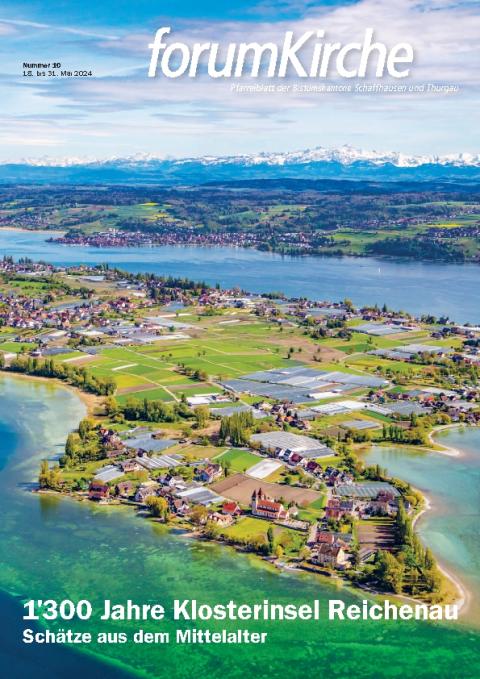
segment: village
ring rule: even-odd
[[[73,197],[64,187],[49,187],[48,193],[40,187],[25,193],[21,188],[9,187],[0,192],[0,227],[19,227],[32,231],[44,230],[53,231],[49,242],[69,247],[128,248],[162,246],[191,246],[248,248],[285,254],[323,256],[390,256],[393,252],[409,259],[478,262],[478,203],[465,187],[453,187],[445,194],[445,186],[440,193],[433,186],[421,191],[398,191],[387,182],[379,194],[373,194],[360,182],[345,185],[337,181],[326,187],[307,181],[291,182],[287,180],[279,186],[265,182],[248,186],[248,191],[241,192],[229,182],[203,186],[193,185],[162,187],[120,186],[77,187]],[[407,209],[399,209],[405,200]]]
[[[475,426],[480,422],[480,328],[428,317],[416,318],[384,308],[357,308],[348,300],[332,303],[269,297],[211,287],[190,281],[129,274],[104,267],[55,267],[5,258],[0,266],[0,367],[7,372],[61,380],[96,397],[87,418],[71,433],[59,463],[44,461],[39,478],[41,491],[67,493],[87,502],[130,505],[140,515],[205,540],[213,540],[255,553],[280,568],[303,569],[332,577],[344,577],[360,586],[409,595],[434,602],[451,596],[429,550],[424,549],[412,529],[415,518],[425,507],[420,492],[362,459],[370,445],[402,445],[445,452],[432,436],[438,428],[459,424]]]
[[[356,482],[354,475],[329,464],[321,465],[312,455],[329,457],[334,452],[306,437],[283,433],[278,435],[295,449],[269,445],[270,435],[257,435],[252,442],[253,446],[260,436],[265,436],[259,451],[253,453],[254,448],[230,449],[213,460],[207,459],[186,460],[181,454],[168,452],[177,443],[132,431],[134,438],[121,439],[113,430],[100,429],[99,433],[110,463],[100,467],[88,485],[85,480],[84,493],[89,499],[103,503],[123,501],[150,509],[154,515],[175,517],[191,521],[201,533],[235,543],[235,531],[221,532],[235,525],[240,527],[247,517],[259,518],[258,528],[266,526],[265,522],[297,532],[304,547],[303,553],[313,565],[342,570],[351,567],[355,542],[353,532],[355,521],[382,517],[387,520],[396,517],[401,493],[393,484],[383,481]],[[279,484],[262,480],[272,471],[280,468],[286,472],[302,473],[309,478],[308,486],[292,485],[284,488]],[[364,561],[373,555],[373,538],[369,536],[354,556]],[[271,546],[261,541],[243,544],[238,544],[268,556]],[[245,473],[232,473],[232,463],[239,459],[255,462]],[[387,538],[384,523],[382,541],[384,547],[393,547],[395,538],[392,530]],[[402,501],[408,513],[414,508],[405,496]],[[286,533],[285,545],[290,546],[290,535]],[[276,550],[276,556],[283,556],[282,550]],[[420,499],[413,493],[413,503]],[[304,445],[313,446],[304,451]],[[322,496],[316,489],[324,490]]]

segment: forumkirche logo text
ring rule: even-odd
[[[296,77],[307,78],[358,78],[390,76],[394,78],[406,78],[410,73],[410,66],[414,60],[414,51],[411,43],[401,42],[388,47],[384,42],[376,41],[372,27],[364,31],[361,41],[345,43],[325,41],[325,30],[310,30],[297,37],[290,31],[286,31],[281,45],[271,42],[229,43],[223,46],[218,42],[188,43],[169,40],[170,27],[163,27],[157,30],[153,41],[149,46],[151,54],[148,76],[153,78],[159,75],[169,78],[188,77],[193,78],[202,72],[211,78],[238,78],[242,76],[276,78]]]

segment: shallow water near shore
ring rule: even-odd
[[[165,603],[168,615],[173,599],[191,598],[206,603],[258,603],[266,599],[278,603],[309,603],[318,598],[325,613],[328,599],[342,599],[347,603],[359,603],[361,596],[309,575],[278,573],[261,562],[218,545],[207,544],[169,533],[166,529],[139,518],[129,509],[103,507],[56,496],[32,494],[26,490],[37,474],[41,457],[60,454],[66,434],[86,411],[74,394],[60,387],[2,376],[0,381],[0,501],[2,517],[0,524],[0,589],[19,600],[55,598],[90,599],[97,612],[106,598],[123,603],[129,598],[139,603]],[[311,673],[314,668],[326,668],[335,677],[432,677],[432,667],[436,677],[474,678],[480,670],[479,634],[467,624],[445,625],[389,621],[330,622],[323,617],[319,622],[174,623],[169,619],[161,623],[67,623],[72,629],[134,632],[139,629],[174,632],[175,628],[244,629],[269,632],[266,645],[123,645],[91,646],[98,663],[90,655],[83,661],[63,647],[46,646],[41,649],[41,672],[49,668],[51,677],[118,676],[122,667],[138,676],[170,676],[178,679],[257,676],[299,678]],[[22,630],[21,620],[10,618],[22,612],[12,598],[1,623],[10,630],[0,636],[0,652],[23,668],[35,663],[34,651],[11,640],[13,628]],[[64,654],[67,671],[59,670],[59,655]],[[31,676],[20,671],[12,676]]]
[[[461,455],[454,457],[436,452],[422,452],[394,446],[375,446],[365,456],[366,462],[386,467],[390,474],[409,482],[428,496],[430,507],[418,520],[416,529],[423,541],[430,546],[441,563],[447,571],[458,577],[470,593],[466,616],[480,625],[480,428],[462,427],[438,432],[435,437],[436,442],[458,450]]]

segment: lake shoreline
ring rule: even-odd
[[[325,582],[327,579],[336,580],[356,594],[361,590],[384,599],[388,598],[397,601],[406,601],[421,604],[425,602],[412,596],[395,594],[390,592],[373,589],[365,585],[353,583],[344,576],[338,573],[306,568],[296,562],[284,562],[276,558],[268,557],[249,551],[240,545],[216,538],[210,538],[196,528],[184,525],[183,521],[179,521],[178,524],[166,523],[144,511],[140,510],[140,506],[135,503],[123,501],[113,502],[99,504],[114,509],[131,507],[136,510],[135,515],[152,523],[162,525],[171,535],[180,534],[184,538],[192,539],[207,544],[216,544],[223,548],[231,548],[236,553],[240,553],[253,559],[258,563],[266,564],[278,571],[285,571],[295,573],[307,573],[316,577]],[[460,580],[437,561],[438,569],[442,574],[454,587],[458,595],[449,605],[456,605],[460,616],[466,614],[471,594]],[[89,501],[86,493],[68,492],[37,488],[30,491],[36,494],[58,496],[82,503]],[[432,506],[427,495],[419,490],[423,498],[424,506],[414,518],[412,524],[413,529],[422,515],[431,510]]]
[[[458,597],[453,603],[458,606],[459,615],[465,615],[468,610],[468,606],[471,599],[471,593],[466,587],[457,574],[453,573],[449,570],[437,560],[437,567],[442,574],[456,589]],[[423,496],[424,505],[418,514],[416,514],[412,522],[412,527],[414,530],[418,521],[429,512],[431,512],[433,507],[432,501],[426,493],[415,488]]]
[[[452,424],[443,425],[432,428],[434,429],[429,433],[428,438],[432,445],[440,446],[440,448],[434,448],[428,449],[429,451],[442,454],[451,457],[461,457],[463,454],[459,449],[443,444],[434,441],[437,434],[441,432],[464,427],[471,426],[463,423],[454,423]]]
[[[204,280],[213,286],[218,283],[227,290],[236,286],[253,293],[271,293],[278,290],[280,280],[282,293],[289,297],[301,296],[310,299],[339,300],[350,296],[357,305],[387,304],[390,309],[407,309],[415,315],[428,314],[445,315],[458,322],[480,323],[478,306],[474,292],[478,276],[478,265],[469,263],[463,264],[410,261],[373,257],[291,256],[245,248],[177,246],[167,246],[144,248],[70,248],[45,242],[45,234],[31,230],[17,232],[3,226],[0,230],[0,249],[16,259],[23,257],[45,261],[61,266],[85,264],[94,265],[106,262],[133,273],[150,272],[160,275],[185,276],[193,280]],[[416,293],[422,288],[422,296]]]
[[[345,252],[339,247],[333,251],[318,252],[305,250],[286,252],[279,248],[265,249],[261,247],[266,243],[262,242],[255,245],[249,245],[241,243],[226,243],[219,246],[233,249],[254,250],[261,252],[265,252],[287,257],[298,258],[312,257],[319,258],[333,258],[364,259],[373,258],[379,261],[404,262],[417,262],[429,264],[469,264],[478,265],[480,261],[476,259],[448,258],[432,258],[364,252]],[[78,247],[106,249],[128,249],[140,247],[198,247],[202,248],[219,247],[218,242],[163,242],[159,241],[155,242],[121,243],[111,243],[107,241],[99,244],[88,242],[89,237],[95,236],[95,232],[86,235],[87,242],[70,242],[51,240],[47,241],[66,247]],[[60,238],[64,238],[68,231],[56,229],[31,229],[24,227],[9,227],[1,227],[4,231],[29,232],[56,235]]]
[[[51,234],[65,234],[66,232],[60,229],[29,229],[25,227],[16,227],[10,226],[6,227],[0,226],[0,231],[8,231],[24,233],[28,233]]]
[[[456,571],[454,566],[450,565],[447,567],[443,562],[441,558],[435,554],[438,569],[446,579],[450,581],[453,586],[458,593],[458,598],[454,601],[459,607],[459,612],[463,618],[467,615],[473,600],[473,593],[466,585],[461,574]],[[417,448],[410,446],[406,446],[398,445],[402,450],[409,453],[414,452],[424,452],[432,455],[439,454],[443,457],[453,460],[457,460],[461,459],[466,455],[463,451],[455,447],[442,444],[442,449],[432,448]],[[424,500],[424,506],[415,516],[412,524],[414,528],[422,519],[427,517],[429,513],[435,514],[435,506],[429,494],[434,491],[425,484],[426,490],[420,489],[412,484],[412,488],[421,494]],[[471,430],[476,430],[477,428],[461,422],[436,427],[430,434],[431,442],[440,445],[435,443],[434,439],[437,434],[443,431],[452,431],[460,429]],[[474,624],[477,628],[480,624],[479,619],[467,619],[468,624]],[[384,448],[380,444],[379,449]],[[401,472],[398,477],[402,478]]]
[[[92,394],[85,393],[78,388],[53,378],[6,372],[1,370],[0,374],[5,374],[13,378],[28,381],[50,384],[57,388],[63,388],[73,392],[86,407],[88,415],[93,415],[96,408],[100,406],[103,398]],[[439,563],[438,567],[443,576],[453,585],[459,596],[452,602],[457,605],[460,615],[464,615],[467,610],[471,594],[461,581],[456,573],[452,573]],[[427,512],[432,511],[432,504],[429,498],[423,491],[419,491],[424,499],[424,506],[413,520],[412,526],[414,529],[418,520]],[[232,546],[236,552],[248,554],[247,550],[241,549],[234,545],[228,545],[224,541],[214,540],[209,540],[195,530],[190,534],[194,539],[218,543],[224,546]],[[77,492],[66,494],[60,491],[45,491],[49,494],[59,495],[83,502],[87,499],[85,494],[80,496]],[[446,448],[450,452],[427,449],[429,453],[439,452],[450,457],[458,457],[461,453],[455,449]],[[461,427],[461,423],[438,427],[429,436],[439,431]],[[413,597],[400,595],[400,599],[422,603],[422,601]],[[388,597],[389,593],[371,589],[371,593],[379,596]],[[360,586],[351,585],[354,590],[370,591]],[[266,561],[261,556],[252,553],[253,557],[257,556],[260,561]],[[35,488],[35,493],[44,493],[44,491]],[[287,570],[305,570],[301,568],[290,568]],[[117,503],[123,506],[130,503]],[[286,569],[276,567],[278,571]],[[172,525],[171,530],[176,528]]]
[[[319,569],[304,567],[301,563],[291,562],[286,562],[274,557],[266,556],[250,551],[239,545],[215,538],[209,538],[194,527],[186,526],[180,521],[178,525],[166,523],[143,511],[138,511],[139,507],[132,502],[106,503],[102,506],[114,509],[131,507],[138,510],[133,513],[151,523],[161,525],[170,535],[178,535],[185,539],[194,540],[200,543],[219,546],[223,549],[228,548],[253,560],[256,565],[269,568],[273,572],[285,572],[294,574],[304,574],[315,577],[321,585],[331,586],[335,582],[339,583],[350,592],[357,596],[363,591],[374,597],[391,600],[399,604],[403,602],[415,604],[424,604],[425,602],[412,596],[379,590],[368,586],[352,582],[342,574]],[[441,564],[437,563],[438,568],[444,577],[452,583],[457,591],[458,597],[447,604],[458,606],[459,620],[468,610],[468,604],[471,598],[471,594],[461,581]],[[33,489],[33,493],[43,495],[49,495],[82,503],[89,501],[86,494],[72,493],[65,493],[48,489]],[[413,528],[420,517],[431,509],[431,503],[427,496],[422,492],[425,504],[422,509],[414,518],[412,524]],[[441,602],[441,606],[447,605]]]

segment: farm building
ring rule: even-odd
[[[178,458],[173,456],[165,455],[149,457],[144,455],[136,458],[135,461],[141,466],[149,470],[160,469],[165,469],[175,467],[181,464]]]
[[[106,483],[118,478],[124,476],[124,472],[118,467],[114,465],[108,465],[98,470],[94,478],[95,481]]]
[[[366,324],[355,326],[355,331],[358,332],[374,336],[386,336],[394,334],[399,334],[405,332],[412,332],[415,328],[406,326],[376,323],[366,323]]]
[[[260,443],[263,449],[274,452],[278,450],[289,451],[299,453],[305,456],[305,453],[312,453],[318,457],[325,454],[326,446],[315,439],[305,436],[282,431],[274,431],[258,434],[254,434],[251,438],[252,442]]]
[[[357,375],[335,371],[320,371],[299,366],[290,368],[255,372],[237,379],[228,380],[222,383],[225,389],[238,393],[248,393],[255,395],[273,398],[279,401],[287,401],[293,403],[304,403],[320,399],[324,389],[336,393],[363,387],[368,388],[376,388],[388,384],[386,380],[368,375]]]
[[[399,491],[392,485],[386,482],[367,482],[363,483],[340,484],[336,487],[335,491],[338,496],[349,497],[357,499],[375,499],[380,493],[384,494],[388,494],[394,497],[399,497],[400,495]]]
[[[144,435],[126,439],[124,441],[126,447],[144,451],[147,452],[160,452],[176,444],[176,440],[164,439],[157,439],[148,435]]]
[[[376,429],[380,428],[381,424],[368,420],[355,419],[351,420],[345,421],[340,424],[340,427],[357,431],[363,431]]]

